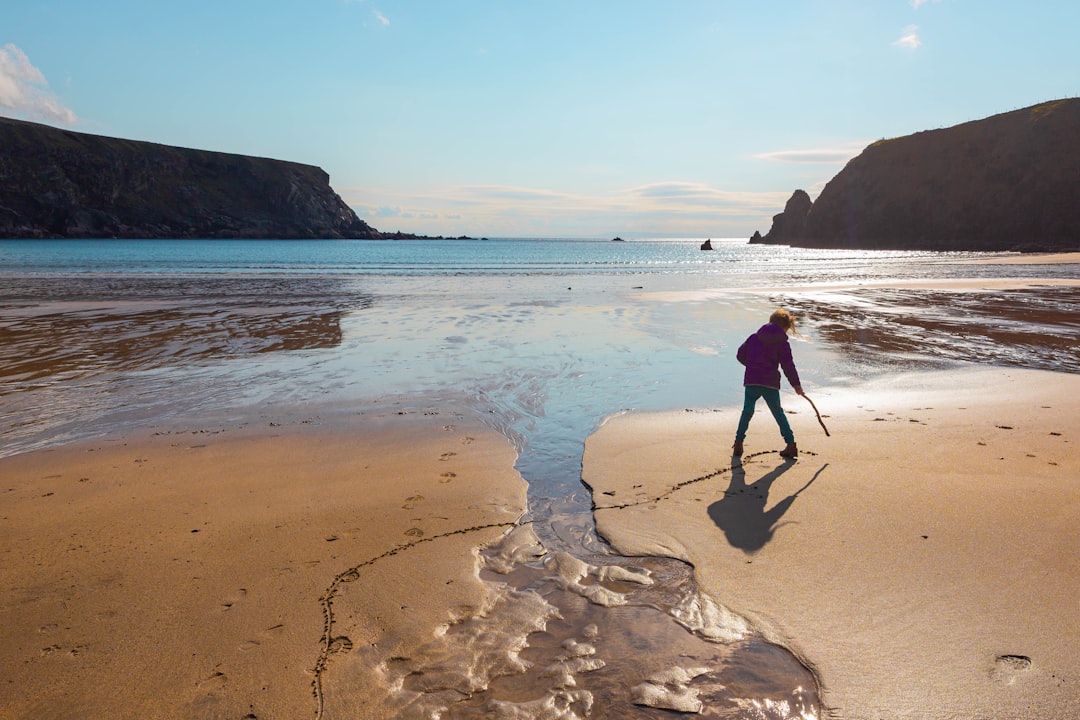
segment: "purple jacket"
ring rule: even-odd
[[[780,376],[779,367],[783,368],[784,373],[792,387],[800,387],[801,385],[793,360],[787,334],[784,329],[772,323],[767,323],[754,334],[749,336],[737,351],[737,360],[746,367],[744,375],[744,385],[757,385],[776,389],[780,389]]]

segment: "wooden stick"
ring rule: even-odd
[[[823,429],[827,437],[831,436],[830,435],[829,431],[825,425],[819,412],[814,403],[809,396],[804,394],[803,396],[811,405],[817,417],[819,423]]]

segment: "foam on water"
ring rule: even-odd
[[[487,600],[475,611],[436,629],[431,640],[406,657],[397,649],[380,650],[378,642],[353,652],[349,662],[331,662],[321,683],[337,707],[363,687],[367,718],[602,718],[653,717],[648,713],[675,709],[711,717],[728,717],[746,702],[765,699],[793,703],[812,717],[817,705],[811,675],[787,653],[755,637],[748,623],[694,589],[689,566],[667,559],[588,555],[586,560],[562,550],[547,550],[530,522],[513,528],[501,540],[477,555],[477,576],[485,582]],[[354,612],[342,597],[337,614],[356,620],[342,622],[335,631],[354,638],[362,631],[350,624],[363,621],[363,612]],[[763,651],[770,660],[747,675],[745,659]],[[789,718],[775,713],[768,718]]]
[[[634,704],[689,713],[700,713],[704,709],[699,690],[688,686],[693,680],[710,672],[708,667],[692,667],[688,668],[676,666],[649,677],[645,682],[632,688],[631,694]]]

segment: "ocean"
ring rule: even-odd
[[[801,335],[792,345],[807,390],[851,385],[883,373],[972,362],[1072,372],[1080,371],[1080,291],[1047,283],[1048,278],[1080,279],[1080,265],[997,265],[981,254],[798,249],[713,239],[715,251],[700,251],[701,238],[626,241],[520,238],[412,241],[106,241],[86,240],[0,241],[0,457],[80,439],[205,417],[233,417],[262,408],[287,407],[328,414],[376,404],[418,411],[448,404],[465,409],[507,437],[519,451],[517,469],[529,483],[529,516],[546,548],[594,559],[607,551],[591,529],[590,497],[580,478],[583,443],[606,416],[629,410],[698,409],[737,405],[741,396],[741,373],[733,350],[781,304],[797,313]],[[803,685],[797,662],[760,641],[726,662],[777,691]],[[816,696],[807,689],[797,701],[762,717],[816,717]],[[957,293],[947,286],[975,280],[1001,284],[995,290]],[[680,587],[689,584],[687,568],[652,568]],[[668,610],[680,600],[647,602]]]

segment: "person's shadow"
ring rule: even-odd
[[[765,511],[772,483],[796,464],[786,462],[750,485],[746,485],[746,473],[741,463],[735,464],[732,469],[730,484],[722,499],[709,506],[708,515],[725,534],[730,544],[748,554],[755,553],[772,540],[775,532],[780,526],[779,522],[801,492],[807,489],[825,469],[825,464],[802,488]]]

